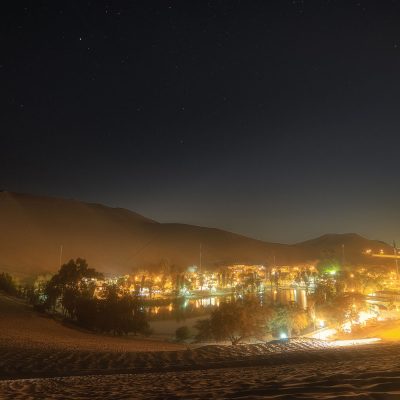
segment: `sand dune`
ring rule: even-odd
[[[288,361],[295,362],[299,360],[304,361],[308,358],[312,360],[318,360],[325,355],[319,351],[332,347],[327,343],[302,339],[294,340],[288,344],[256,344],[232,346],[225,346],[211,345],[183,350],[158,351],[164,346],[155,341],[152,351],[150,342],[146,343],[139,341],[128,351],[121,350],[121,346],[109,351],[100,350],[62,349],[39,347],[25,347],[1,346],[0,378],[43,377],[74,375],[102,374],[180,370],[210,368],[220,368],[232,366],[271,365]],[[343,353],[340,357],[347,358],[348,354]]]
[[[108,351],[113,352],[132,351],[136,352],[154,350],[176,350],[182,348],[182,346],[171,343],[152,340],[148,340],[132,337],[116,337],[94,334],[84,330],[79,330],[74,327],[65,326],[61,322],[53,320],[51,317],[34,312],[24,301],[6,296],[0,294],[0,347],[3,349],[18,349],[24,348],[29,350],[34,349],[45,352],[46,350],[79,351]]]
[[[205,367],[201,369],[152,373],[130,374],[95,375],[42,379],[24,379],[0,381],[0,394],[2,399],[25,399],[32,398],[63,399],[67,398],[84,399],[219,399],[225,398],[248,399],[364,399],[396,400],[400,398],[400,346],[378,344],[379,348],[347,349],[345,351],[325,350],[316,351],[310,355],[304,352],[292,358],[281,354],[279,358],[257,366],[242,365],[235,368],[210,369]]]
[[[372,258],[363,256],[362,251],[369,247],[377,252],[381,248],[388,252],[393,252],[389,245],[381,242],[367,239],[355,234],[327,235],[307,242],[290,245],[264,242],[222,230],[181,224],[159,223],[128,210],[70,200],[36,196],[4,192],[0,192],[0,270],[25,277],[47,272],[54,272],[59,268],[60,258],[60,245],[63,245],[62,259],[64,262],[72,258],[82,257],[87,259],[90,265],[105,273],[116,274],[130,273],[135,268],[159,268],[161,264],[175,265],[184,268],[199,262],[199,245],[202,244],[202,263],[204,267],[211,268],[221,264],[240,263],[253,263],[257,264],[272,263],[274,259],[279,264],[290,264],[315,260],[325,252],[342,257],[342,244],[346,244],[346,261],[356,263],[366,263],[377,262]]]
[[[222,398],[253,399],[366,399],[392,400],[400,398],[400,344],[396,342],[352,347],[338,347],[336,343],[302,338],[294,339],[287,343],[264,343],[234,346],[210,345],[190,349],[165,342],[101,336],[63,326],[58,322],[34,313],[23,302],[0,295],[0,399],[178,399],[218,399]]]

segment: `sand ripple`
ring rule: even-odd
[[[98,362],[119,367],[128,361],[124,357],[129,356],[130,362],[137,362],[154,371],[158,368],[160,372],[144,372],[145,368],[135,370],[143,372],[118,374],[109,369],[109,375],[104,375],[104,371],[92,370],[93,375],[47,378],[6,380],[0,381],[0,399],[6,399],[164,399],[297,399],[344,399],[363,399],[396,400],[400,399],[400,345],[392,344],[379,344],[374,346],[308,351],[292,351],[261,355],[250,357],[248,353],[254,345],[234,347],[209,346],[188,352],[121,354],[110,363],[110,354],[98,355]],[[88,373],[93,362],[90,354],[80,355],[80,369],[86,365]]]
[[[393,343],[337,348],[328,343],[309,339],[293,340],[287,344],[274,343],[233,346],[206,346],[185,350],[180,346],[161,342],[102,337],[65,327],[54,321],[37,315],[24,305],[0,296],[0,380],[0,399],[145,399],[297,399],[348,400],[359,399],[400,400],[400,344]]]
[[[363,358],[361,363],[354,360],[336,362],[330,360],[302,363],[239,368],[229,368],[174,372],[135,374],[119,374],[103,376],[87,376],[6,381],[0,382],[0,392],[3,399],[63,399],[67,398],[82,399],[242,399],[312,399],[383,400],[400,400],[400,364],[397,353],[390,356],[386,351],[383,356]]]

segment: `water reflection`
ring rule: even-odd
[[[229,302],[244,295],[238,294],[230,294],[223,296],[212,296],[201,298],[182,298],[171,300],[165,300],[161,301],[156,304],[147,304],[145,308],[151,320],[169,320],[173,319],[180,321],[190,318],[196,317],[207,316],[214,309],[224,302]],[[307,307],[307,297],[305,289],[282,289],[274,290],[275,289],[256,294],[261,305],[280,304],[287,304],[296,303],[305,310]]]
[[[295,303],[304,309],[308,308],[307,307],[307,297],[305,289],[282,289],[278,290],[272,290],[272,298],[274,303],[288,304]],[[264,294],[268,297],[268,293]],[[269,296],[271,299],[271,294]]]
[[[195,305],[196,308],[207,307],[212,307],[217,306],[217,308],[220,304],[221,298],[224,299],[224,297],[228,297],[226,296],[222,297],[218,297],[214,296],[215,297],[209,297],[198,299],[189,300],[188,298],[186,301],[186,306],[191,302],[193,301]]]

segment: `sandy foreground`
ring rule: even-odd
[[[0,398],[5,399],[185,399],[338,399],[345,400],[361,399],[400,400],[400,346],[389,344],[342,349],[337,351],[331,349],[311,352],[283,353],[275,357],[264,356],[258,359],[242,357],[236,364],[231,360],[228,364],[236,366],[218,368],[224,365],[205,365],[199,369],[191,368],[183,369],[175,368],[173,371],[117,374],[110,371],[111,375],[85,375],[51,378],[0,380]]]
[[[226,398],[247,399],[400,399],[400,344],[395,342],[351,347],[339,347],[317,340],[294,340],[288,344],[258,344],[235,346],[220,346],[216,345],[190,349],[165,342],[99,336],[70,328],[33,312],[21,302],[0,295],[0,399],[222,399]]]
[[[155,350],[164,351],[181,349],[183,346],[177,344],[148,339],[144,339],[133,337],[115,337],[103,335],[98,335],[72,327],[66,326],[59,322],[47,316],[32,311],[32,309],[21,300],[6,296],[0,294],[0,347],[5,348],[22,347],[28,349],[40,349],[44,351],[49,349],[56,350],[81,351],[113,351],[111,352],[132,351],[137,352]]]

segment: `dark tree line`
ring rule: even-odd
[[[151,332],[147,319],[146,314],[141,308],[140,302],[129,294],[120,294],[117,286],[106,286],[102,297],[98,298],[83,296],[78,296],[75,311],[75,318],[78,324],[86,328],[101,332],[111,333],[115,335],[119,335],[131,333],[137,334],[139,333],[149,335]]]
[[[201,320],[197,321],[196,328],[198,331],[197,340],[203,341],[212,339],[218,341],[228,340],[234,345],[252,338],[263,338],[268,331],[274,336],[278,336],[283,333],[290,337],[294,334],[298,334],[309,325],[309,315],[295,304],[287,305],[281,305],[261,306],[254,297],[250,297],[243,300],[236,300],[232,302],[221,304],[219,308],[213,311],[209,319]]]
[[[144,312],[138,299],[128,293],[122,292],[118,285],[103,285],[100,292],[96,294],[96,279],[103,279],[102,275],[94,269],[89,267],[85,259],[78,259],[70,261],[62,266],[57,274],[56,274],[38,290],[31,290],[30,297],[31,302],[37,307],[47,311],[60,311],[70,320],[85,328],[99,332],[111,333],[117,335],[132,333],[151,334],[145,311]]]
[[[18,294],[18,290],[15,282],[12,277],[12,276],[7,273],[0,273],[0,290],[1,290],[8,294],[15,296]]]

